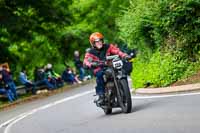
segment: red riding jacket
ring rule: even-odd
[[[128,54],[121,52],[119,48],[116,47],[112,44],[104,44],[102,49],[100,50],[94,49],[96,48],[91,48],[85,55],[84,62],[82,63],[91,69],[92,68],[91,64],[92,66],[92,62],[106,61],[105,60],[106,56],[113,55],[118,55],[123,58],[124,57]],[[97,72],[102,69],[101,68],[99,65],[98,67],[94,68],[93,69],[93,73],[96,74],[96,72]]]

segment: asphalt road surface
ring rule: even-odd
[[[9,110],[0,112],[0,133],[195,133],[200,132],[200,97],[199,93],[166,95],[158,96],[132,96],[133,109],[131,113],[127,114],[122,113],[120,109],[114,109],[112,115],[105,115],[103,111],[99,108],[97,108],[93,102],[94,98],[94,84],[89,84],[78,88],[40,100],[17,106],[16,108]]]

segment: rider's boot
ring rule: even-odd
[[[100,106],[104,104],[104,95],[99,95],[97,100],[93,101],[98,105],[96,106]]]

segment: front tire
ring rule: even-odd
[[[126,113],[130,113],[132,110],[132,101],[130,91],[127,80],[125,79],[120,79],[119,82],[119,90],[121,99],[120,103],[121,102],[120,106],[121,106],[123,112]]]

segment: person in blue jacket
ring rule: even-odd
[[[26,92],[28,92],[31,87],[31,91],[33,95],[34,94],[35,96],[36,92],[36,87],[35,83],[31,82],[33,81],[28,80],[25,68],[23,67],[20,73],[19,77],[19,81],[25,86],[26,86]]]

